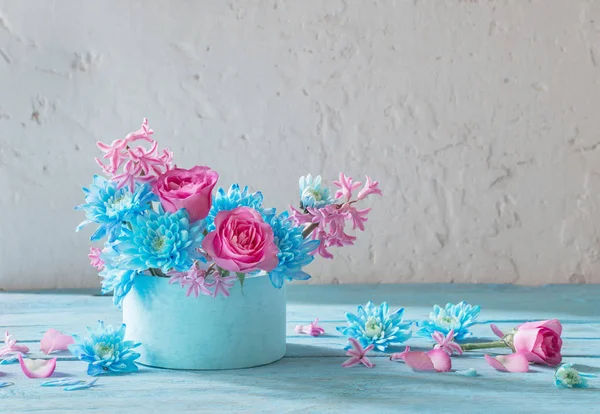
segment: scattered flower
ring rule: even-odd
[[[58,331],[52,328],[50,328],[44,335],[40,343],[40,347],[41,351],[45,354],[49,354],[56,351],[61,351],[68,350],[68,345],[75,343],[71,336],[65,335]]]
[[[402,343],[411,337],[410,322],[403,323],[402,319],[404,311],[404,307],[389,315],[389,307],[386,301],[377,308],[370,300],[365,307],[358,306],[357,315],[350,313],[345,314],[348,323],[348,327],[337,327],[336,329],[344,335],[358,340],[363,347],[373,344],[376,349],[380,351],[385,351],[390,344]],[[349,349],[349,345],[344,349]]]
[[[399,353],[395,353],[391,355],[390,360],[395,361],[401,360],[405,362],[407,366],[416,371],[426,371],[447,372],[451,370],[451,358],[443,349],[434,349],[427,352],[417,351],[410,351],[410,347],[407,346],[403,352]]]
[[[24,358],[18,353],[18,359],[22,370],[25,375],[29,378],[46,378],[50,377],[56,368],[56,364],[57,358],[47,359],[48,360],[38,359],[34,359]]]
[[[334,200],[330,193],[330,189],[326,187],[322,186],[320,174],[313,178],[310,173],[306,176],[302,176],[299,180],[300,202],[300,207],[303,209],[307,207],[321,208],[334,202]]]
[[[464,370],[455,371],[455,373],[462,376],[471,377],[476,377],[479,375],[477,371],[475,369],[471,368]]]
[[[514,353],[507,355],[499,355],[495,357],[492,357],[486,354],[484,357],[486,361],[490,366],[499,371],[506,372],[529,372],[529,362],[524,354],[518,353]]]
[[[86,215],[86,220],[79,224],[75,231],[79,231],[89,223],[97,223],[98,227],[89,240],[96,241],[108,235],[109,242],[113,242],[120,234],[125,222],[133,222],[139,216],[151,209],[151,202],[159,200],[157,196],[153,193],[148,185],[138,183],[131,192],[126,189],[118,189],[115,182],[100,176],[94,176],[93,182],[89,189],[84,188],[85,198],[85,203],[78,206],[74,209],[84,211]]]
[[[46,381],[40,384],[43,387],[47,387],[66,386],[80,384],[84,382],[83,380],[69,378],[67,377],[62,377],[64,378],[60,378]]]
[[[12,355],[5,357],[7,358],[0,359],[0,365],[6,365],[18,363],[18,355],[21,353],[17,353]]]
[[[590,386],[586,378],[592,378],[597,376],[593,374],[578,372],[574,367],[573,369],[573,364],[564,364],[556,370],[554,375],[556,387],[561,388],[589,388]]]
[[[91,247],[88,256],[90,260],[91,265],[99,270],[101,270],[104,268],[105,264],[102,258],[101,259],[102,250],[98,248],[94,247]]]
[[[10,356],[16,354],[26,354],[29,352],[29,348],[24,345],[18,345],[16,340],[12,339],[12,335],[10,335],[8,331],[5,331],[5,343],[0,349],[0,357],[6,356]]]
[[[455,352],[460,355],[462,355],[463,351],[460,345],[454,342],[454,330],[450,330],[448,334],[444,336],[440,331],[436,331],[432,334],[432,338],[438,343],[434,347],[434,349],[441,349],[447,353],[451,356]]]
[[[321,327],[317,326],[319,320],[317,317],[314,322],[313,322],[308,325],[297,325],[295,328],[295,332],[300,334],[300,333],[309,335],[315,337],[319,336],[325,333],[325,330]]]
[[[90,388],[94,386],[99,378],[95,378],[90,381],[72,385],[66,387],[62,389],[65,391],[72,391]]]
[[[223,276],[219,274],[213,274],[213,281],[208,286],[214,288],[213,297],[217,297],[219,293],[225,297],[229,297],[230,293],[230,290],[234,285],[238,277],[235,275],[227,276]]]
[[[517,327],[517,331],[514,334],[512,343],[514,347],[515,352],[523,354],[529,362],[554,366],[560,364],[562,357],[561,353],[562,341],[561,337],[562,327],[557,319],[525,323]]]
[[[302,228],[294,225],[287,212],[276,215],[274,210],[264,213],[265,222],[269,224],[273,230],[275,244],[279,250],[277,254],[278,263],[276,267],[269,272],[270,280],[274,287],[281,288],[285,280],[308,280],[311,276],[302,270],[303,267],[311,263],[314,259],[313,253],[320,243],[319,240],[309,240],[304,238],[302,234]]]
[[[0,388],[8,387],[9,386],[14,385],[14,383],[10,382],[4,382],[0,381]]]
[[[433,310],[430,314],[430,319],[426,321],[422,321],[417,323],[418,328],[417,335],[424,337],[431,337],[436,330],[446,335],[452,330],[454,331],[454,339],[460,341],[471,335],[468,328],[473,325],[480,312],[480,307],[467,304],[463,301],[455,305],[450,303],[446,304],[445,308],[434,305]]]
[[[79,359],[89,364],[87,371],[88,375],[95,376],[107,373],[117,373],[134,372],[138,370],[137,366],[134,361],[141,355],[132,350],[142,344],[124,340],[126,327],[123,323],[118,330],[114,330],[110,324],[105,328],[103,321],[98,321],[98,327],[94,330],[88,327],[89,338],[83,338],[73,335],[76,344],[69,345],[69,349],[72,354]]]
[[[366,353],[370,351],[375,347],[372,343],[365,348],[364,349],[361,345],[357,340],[353,338],[349,338],[352,348],[346,351],[346,355],[351,357],[343,363],[342,362],[342,367],[350,367],[361,363],[367,367],[371,368],[375,366],[366,356]]]

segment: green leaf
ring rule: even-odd
[[[236,274],[240,282],[242,290],[242,295],[243,293],[243,287],[245,279],[245,274],[243,273],[237,273],[236,271]]]

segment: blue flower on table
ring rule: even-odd
[[[141,355],[132,350],[142,344],[124,340],[126,325],[122,324],[120,328],[116,330],[110,325],[105,327],[103,321],[98,321],[98,325],[96,329],[87,328],[89,337],[83,339],[77,335],[72,335],[75,343],[68,346],[70,352],[79,359],[89,364],[87,371],[88,375],[95,376],[102,374],[136,372],[138,368],[134,361]]]
[[[95,223],[99,225],[89,240],[94,241],[99,240],[108,235],[109,242],[113,241],[119,236],[124,224],[133,221],[138,216],[151,209],[151,201],[158,201],[158,197],[153,193],[148,184],[137,184],[133,192],[126,188],[117,189],[117,183],[100,176],[94,176],[92,185],[88,188],[84,188],[85,202],[74,209],[85,211],[86,219],[76,228],[77,232],[90,223]]]
[[[131,228],[123,227],[121,234],[113,246],[114,251],[120,256],[118,267],[121,270],[131,270],[144,271],[151,268],[159,269],[164,273],[174,270],[180,272],[187,271],[193,264],[195,260],[202,259],[197,250],[201,245],[203,237],[203,224],[201,220],[190,224],[189,216],[184,208],[174,213],[160,211],[159,213],[152,211],[145,215],[136,217],[131,223]]]
[[[346,336],[354,338],[365,348],[372,343],[377,351],[385,351],[389,345],[402,343],[411,337],[412,334],[410,330],[411,322],[403,322],[404,307],[389,315],[389,307],[386,301],[378,307],[369,301],[365,307],[358,305],[357,315],[350,313],[345,314],[348,323],[348,327],[336,327],[337,330]],[[343,349],[350,349],[350,344]]]
[[[580,372],[573,368],[573,364],[564,364],[555,371],[555,385],[559,388],[589,388],[590,386],[586,378],[593,378],[597,375],[584,373]]]
[[[238,207],[250,207],[257,211],[262,212],[262,208],[263,196],[261,192],[257,192],[251,193],[246,185],[241,191],[239,184],[233,184],[227,192],[222,188],[220,188],[213,194],[212,205],[207,217],[205,218],[206,230],[209,232],[215,230],[214,221],[218,212],[232,210]]]
[[[329,188],[322,186],[320,174],[313,178],[309,173],[307,176],[300,177],[299,182],[299,187],[301,208],[312,207],[317,208],[321,208],[333,203],[334,201]]]
[[[433,310],[430,314],[430,319],[425,321],[417,322],[418,329],[417,335],[424,337],[431,337],[434,332],[438,331],[446,335],[452,330],[454,330],[454,339],[459,341],[471,335],[468,328],[473,325],[480,312],[480,306],[473,306],[463,301],[455,305],[448,302],[444,308],[434,305]]]
[[[272,227],[274,233],[275,243],[279,249],[278,258],[279,263],[276,268],[269,272],[270,280],[274,287],[279,288],[283,286],[284,280],[309,280],[311,276],[301,269],[315,259],[311,254],[319,245],[319,240],[307,240],[302,237],[302,228],[297,226],[290,220],[288,212],[284,212],[278,215],[276,215],[274,210],[269,210],[263,217],[265,221]]]

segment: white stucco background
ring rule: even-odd
[[[373,209],[368,228],[356,246],[337,251],[334,261],[317,260],[309,269],[317,283],[398,282],[491,282],[527,284],[600,282],[600,129],[598,124],[600,65],[600,2],[580,0],[512,1],[409,0],[199,1],[120,0],[89,2],[74,0],[38,1],[0,0],[0,289],[99,286],[98,279],[87,258],[89,232],[73,233],[83,214],[72,209],[83,200],[80,188],[97,172],[95,140],[113,141],[138,128],[143,117],[148,117],[160,143],[173,149],[179,167],[208,164],[220,172],[222,186],[237,182],[262,190],[267,204],[282,208],[297,201],[296,179],[309,171],[333,181],[341,169],[356,177],[367,173],[380,181],[385,196],[370,203]]]

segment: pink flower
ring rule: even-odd
[[[403,352],[399,353],[395,353],[391,355],[390,360],[395,361],[402,360],[412,369],[416,371],[425,371],[448,372],[451,370],[451,359],[447,352],[441,349],[434,349],[427,352],[417,351],[410,351],[410,347],[407,346]]]
[[[526,356],[520,353],[515,353],[508,355],[499,355],[495,357],[492,357],[488,355],[484,355],[486,362],[491,366],[497,370],[505,372],[528,372],[529,368],[529,364],[528,360]]]
[[[239,207],[232,210],[219,212],[214,219],[215,230],[209,233],[202,242],[202,247],[213,259],[218,266],[232,272],[246,273],[258,270],[271,271],[278,265],[277,255],[279,251],[275,244],[273,231],[269,224],[264,222],[260,213],[250,207]]]
[[[523,354],[529,362],[546,364],[550,366],[556,366],[561,362],[562,358],[561,352],[562,342],[561,336],[562,328],[560,322],[556,319],[524,323],[518,327],[513,339],[513,344],[515,352]]]
[[[378,186],[378,181],[371,181],[371,178],[368,176],[366,176],[366,181],[364,186],[358,194],[357,196],[357,200],[361,200],[372,194],[380,195],[381,197],[382,193]]]
[[[0,348],[0,357],[13,354],[25,354],[29,352],[29,348],[24,345],[18,345],[16,340],[12,339],[12,337],[7,330],[5,333],[5,345]]]
[[[366,353],[370,351],[374,348],[374,345],[372,344],[363,349],[360,343],[354,338],[351,337],[348,339],[352,346],[352,348],[346,352],[346,355],[351,357],[343,363],[342,362],[342,367],[350,367],[361,363],[367,367],[371,368],[375,366],[366,356]]]
[[[71,336],[62,334],[62,333],[52,328],[50,328],[44,335],[40,343],[40,350],[45,354],[49,354],[56,351],[63,351],[68,350],[68,345],[74,344],[74,340]]]
[[[310,335],[314,337],[320,336],[321,335],[325,333],[325,330],[321,327],[317,326],[318,322],[318,318],[316,318],[314,322],[313,322],[308,325],[298,325],[294,328],[296,333],[301,333]]]
[[[434,347],[434,349],[440,349],[451,355],[455,352],[460,355],[462,355],[463,351],[460,345],[454,342],[454,330],[451,330],[445,337],[442,332],[436,331],[432,334],[432,338],[438,343]]]
[[[225,297],[229,297],[231,288],[234,286],[237,275],[225,276],[225,277],[218,274],[213,275],[214,280],[209,285],[210,287],[214,287],[213,297],[216,297],[219,293]]]
[[[186,295],[189,297],[192,292],[197,299],[200,293],[211,297],[214,293],[209,289],[210,285],[206,281],[206,271],[197,268],[195,264],[186,272],[181,272],[171,273],[171,277],[168,284],[172,284],[179,282],[182,287],[187,287],[188,289]]]
[[[21,355],[22,354],[18,354],[18,359],[22,370],[25,375],[30,378],[47,378],[51,376],[55,369],[56,365],[57,358],[53,358],[48,360],[34,359],[23,359]]]
[[[347,202],[352,198],[352,194],[354,190],[361,186],[361,182],[355,182],[351,177],[347,177],[344,173],[339,173],[339,181],[334,181],[333,184],[340,188],[335,194],[336,199],[345,198]]]
[[[163,208],[168,212],[175,212],[182,208],[186,209],[192,222],[205,218],[208,214],[211,207],[212,199],[212,191],[216,184],[218,179],[218,173],[205,166],[196,166],[188,170],[177,168],[172,169],[159,176],[153,184],[153,190],[159,197]]]
[[[90,252],[88,256],[91,262],[91,265],[99,270],[103,269],[105,264],[101,257],[101,253],[102,253],[101,249],[95,247],[91,247]]]

